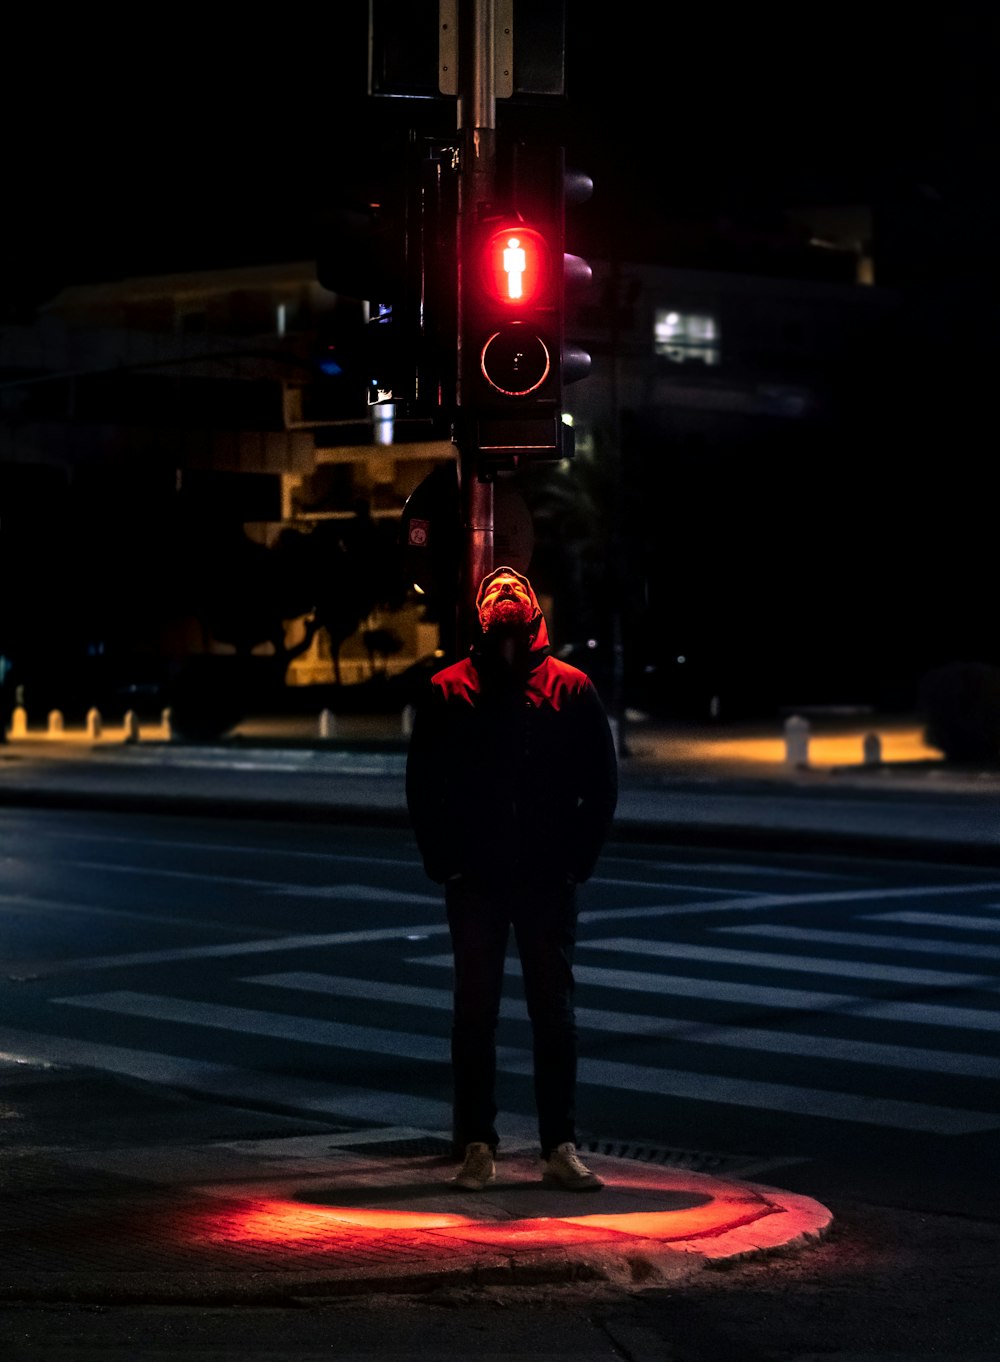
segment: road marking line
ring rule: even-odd
[[[666,1096],[942,1134],[966,1134],[1000,1127],[1000,1115],[784,1084],[582,1058],[578,1066],[578,1081],[588,1085]],[[447,1065],[449,1061],[447,1037],[390,1030],[125,991],[52,999],[54,1003],[158,1020],[347,1049],[355,1053],[377,1054]],[[530,1076],[533,1070],[532,1051],[513,1047],[498,1047],[498,1070],[508,1074]]]
[[[576,1007],[575,1014],[579,1029],[667,1039],[676,1041],[830,1060],[1000,1081],[1000,1062],[993,1056],[744,1027],[720,1027],[678,1018]],[[353,998],[451,1012],[454,1000],[450,990],[302,971],[249,977],[240,982],[338,997]],[[529,1018],[522,998],[501,998],[501,1018],[525,1023]]]
[[[252,1109],[276,1107],[375,1124],[393,1125],[403,1123],[432,1130],[451,1130],[451,1102],[379,1089],[370,1089],[266,1073],[155,1052],[0,1027],[0,1052],[23,1061],[78,1065],[200,1093],[217,1100],[240,1102]]]
[[[308,934],[190,947],[169,948],[61,961],[50,971],[62,973],[140,964],[156,964],[207,958],[222,958],[279,951],[322,948],[378,941],[405,940],[415,936],[448,935],[447,924],[435,923],[428,925],[402,926],[390,928],[325,934]]]
[[[640,992],[755,1005],[765,1009],[784,1008],[807,1011],[824,1011],[850,1016],[860,1016],[961,1029],[1000,1031],[1000,1013],[983,1009],[963,1008],[937,1004],[866,1000],[854,995],[778,989],[732,982],[665,975],[657,973],[575,965],[574,974],[578,983],[628,992]],[[408,963],[452,967],[451,955],[409,958]],[[520,966],[517,960],[507,959],[504,968],[506,974],[520,976]]]
[[[641,956],[694,961],[759,969],[763,968],[922,986],[974,988],[994,984],[996,975],[979,975],[869,963],[852,960],[832,959],[753,950],[746,950],[626,937],[581,940],[578,947]]]
[[[337,884],[328,886],[307,886],[291,885],[276,891],[283,896],[308,897],[364,902],[382,902],[403,903],[439,907],[442,903],[442,895],[400,891],[369,886],[361,884]]]
[[[61,862],[62,867],[110,872],[127,875],[140,875],[145,877],[200,881],[216,884],[229,884],[244,888],[252,888],[266,890],[282,890],[287,881],[260,880],[256,879],[166,868],[146,865],[130,865],[122,863],[82,860],[66,860]]]
[[[882,1001],[862,1003],[843,1010],[845,1015],[958,1029],[1000,1032],[1000,1013],[977,1009],[946,1005]]]
[[[255,932],[262,937],[268,935],[268,930],[219,920],[177,916],[136,909],[114,908],[61,900],[52,900],[23,895],[0,894],[0,913],[8,911],[16,912],[21,904],[33,913],[65,913],[91,916],[133,919],[158,925],[177,926],[200,932],[230,933],[235,929],[249,934]]]
[[[863,920],[900,923],[915,925],[943,926],[957,930],[978,931],[1000,934],[1000,921],[983,917],[900,911],[899,912],[863,915]]]
[[[755,911],[765,908],[785,908],[820,904],[861,902],[873,899],[914,898],[925,896],[973,893],[995,893],[1000,887],[995,881],[963,885],[913,886],[888,889],[876,887],[857,890],[814,892],[798,894],[770,894],[751,897],[728,897],[712,903],[696,902],[645,907],[582,911],[579,915],[580,922],[595,922],[617,917],[643,918],[734,911]]]
[[[447,1036],[421,1035],[297,1015],[273,1013],[248,1008],[121,990],[95,994],[66,996],[49,1000],[54,1004],[106,1011],[117,1014],[269,1037],[315,1045],[325,1045],[362,1053],[398,1056],[435,1063],[449,1063],[449,1047]]]
[[[321,898],[370,899],[374,901],[393,901],[437,905],[442,902],[442,895],[390,890],[356,884],[340,885],[291,885],[286,881],[270,881],[157,867],[119,864],[94,861],[70,861],[61,862],[64,866],[162,878],[200,881],[215,884],[226,884],[284,895]]]
[[[368,898],[437,905],[442,902],[442,893],[432,894],[386,890],[360,885],[306,885],[290,884],[286,881],[265,880],[144,865],[132,865],[94,861],[67,860],[60,863],[71,868],[105,871],[128,875],[203,882],[210,884],[230,885],[284,895],[323,898],[340,897],[350,899]]]
[[[601,864],[616,863],[627,866],[685,872],[712,873],[723,877],[733,875],[753,875],[768,878],[819,879],[824,880],[857,882],[865,880],[864,874],[794,868],[774,867],[762,864],[699,862],[676,861],[614,855],[605,852],[601,858]],[[603,883],[601,875],[595,875],[589,883]]]
[[[106,832],[82,832],[46,825],[41,836],[83,842],[92,847],[97,843],[135,846],[158,847],[173,851],[187,851],[229,854],[240,856],[262,855],[307,860],[421,867],[420,857],[401,858],[320,851],[311,851],[282,846],[263,846],[251,843],[241,844],[210,842],[196,842],[144,836],[121,836]],[[36,824],[32,823],[33,834],[38,837]],[[0,841],[6,829],[0,825]]]
[[[856,995],[782,988],[716,979],[589,966],[576,964],[573,969],[577,982],[621,990],[748,1004],[766,1008],[786,1008],[805,1011],[835,1009],[853,1000]],[[452,968],[452,955],[410,957],[406,963]],[[508,958],[505,962],[505,973],[520,977],[520,966],[517,960]]]
[[[819,944],[841,945],[899,952],[927,953],[937,956],[960,956],[979,959],[1000,961],[1000,947],[934,938],[911,938],[901,934],[883,934],[872,932],[855,932],[795,927],[782,924],[753,923],[710,928],[713,932],[790,941],[810,941]]]
[[[601,876],[595,876],[587,883],[615,887],[622,887],[632,889],[645,889],[659,891],[670,891],[674,890],[710,894],[718,893],[720,886],[712,885],[703,886],[686,882],[673,882],[662,880],[646,880]],[[754,890],[740,890],[735,892],[745,898],[754,897],[759,892]]]

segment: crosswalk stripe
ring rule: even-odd
[[[763,909],[860,902],[871,900],[969,894],[996,893],[1000,887],[995,880],[968,884],[906,886],[893,888],[875,885],[855,890],[820,891],[803,893],[774,893],[745,896],[733,895],[711,902],[687,902],[639,907],[616,908],[580,911],[579,918],[580,923],[596,922],[613,918],[657,918],[737,911],[754,912]]]
[[[577,982],[621,990],[748,1004],[764,1007],[785,1008],[804,1011],[834,1009],[852,1001],[854,995],[782,988],[750,984],[735,981],[589,966],[578,964],[573,967]],[[452,967],[452,955],[409,957],[408,963],[437,967]],[[505,973],[520,976],[520,966],[515,959],[505,961]]]
[[[681,997],[694,997],[726,1002],[749,1003],[768,1008],[786,1008],[835,1012],[840,1014],[972,1030],[1000,1031],[1000,1013],[988,1010],[906,1002],[871,1002],[851,994],[810,993],[730,982],[581,965],[574,965],[574,974],[578,983],[628,992],[633,991]],[[451,956],[411,957],[409,963],[451,968]],[[507,974],[520,976],[520,966],[517,960],[507,959],[504,968]]]
[[[218,884],[228,884],[243,888],[274,890],[284,887],[283,882],[257,879],[153,866],[146,863],[133,865],[123,862],[110,862],[86,860],[64,860],[61,865],[68,868],[92,870],[127,875],[140,875],[144,877],[202,881]]]
[[[585,940],[578,943],[579,947],[625,954],[680,959],[753,968],[767,968],[921,986],[954,987],[973,987],[995,983],[995,977],[877,964],[855,961],[751,950],[742,950],[669,941],[655,941],[624,937]]]
[[[282,895],[289,896],[362,902],[399,903],[440,907],[443,895],[400,891],[360,884],[337,884],[321,886],[295,884],[285,886],[275,891]]]
[[[420,1035],[302,1016],[264,1012],[255,1009],[120,990],[103,993],[53,998],[52,1003],[113,1012],[125,1015],[264,1036],[308,1044],[318,1044],[361,1052],[401,1056],[420,1061],[444,1063],[449,1059],[447,1039],[443,1036]]]
[[[577,1078],[582,1083],[656,1095],[777,1111],[785,1113],[939,1134],[955,1135],[989,1131],[1000,1127],[1000,1114],[930,1106],[915,1102],[809,1088],[800,1086],[674,1070],[661,1070],[639,1065],[581,1059]],[[516,1072],[529,1073],[530,1056],[526,1055]]]
[[[908,1070],[1000,1081],[1000,1062],[992,1056],[751,1028],[697,1025],[686,1019],[579,1007],[574,1010],[580,1030],[649,1037],[851,1063],[865,1063]],[[454,1001],[450,990],[302,971],[250,977],[240,982],[344,998],[354,998],[450,1012]],[[501,1018],[527,1022],[527,1012],[522,998],[502,998]]]
[[[1000,1114],[926,1105],[921,1103],[816,1089],[808,1087],[581,1058],[577,1071],[580,1083],[659,1095],[941,1134],[964,1134],[1000,1127]],[[441,1063],[447,1061],[447,1042],[441,1037],[264,1012],[258,1010],[122,991],[69,997],[51,1001],[132,1016],[273,1037],[352,1050]],[[531,1050],[499,1046],[497,1057],[500,1072],[529,1076],[534,1068]]]
[[[138,909],[117,908],[63,899],[56,900],[29,895],[0,893],[0,913],[57,914],[129,919],[160,925],[177,926],[196,932],[230,932],[234,930],[263,937],[277,935],[267,930],[243,923],[237,924],[199,916],[157,913],[147,908]]]
[[[31,1062],[78,1065],[199,1093],[220,1100],[245,1102],[250,1108],[276,1107],[377,1124],[406,1124],[430,1130],[451,1130],[451,1103],[378,1089],[369,1089],[265,1073],[155,1052],[0,1027],[0,1053]]]
[[[913,938],[900,934],[884,934],[873,932],[855,932],[796,927],[784,924],[751,923],[712,928],[717,933],[773,939],[886,950],[903,953],[907,952],[1000,961],[1000,947],[935,938]]]
[[[587,883],[634,889],[647,889],[659,891],[667,890],[711,894],[718,894],[719,885],[701,885],[687,881],[674,882],[662,879],[650,880],[603,876],[595,876]],[[734,892],[741,897],[749,898],[758,896],[756,890],[738,890]]]
[[[708,873],[718,876],[755,876],[766,879],[778,879],[785,878],[801,880],[817,879],[822,881],[861,882],[864,878],[863,874],[838,872],[826,869],[814,870],[802,867],[789,868],[770,865],[738,862],[711,862],[677,861],[629,856],[619,856],[605,853],[601,858],[601,865],[617,864],[646,869],[678,871],[694,873]],[[604,883],[602,875],[595,874],[589,883]]]
[[[874,1002],[860,1002],[842,1010],[848,1015],[874,1019],[966,1030],[1000,1032],[1000,1012],[939,1004],[930,1004],[884,1001]]]
[[[933,913],[916,911],[900,911],[896,912],[863,915],[864,920],[891,922],[914,925],[939,926],[957,930],[980,931],[996,934],[1000,933],[1000,921],[991,918]]]
[[[385,940],[402,940],[448,934],[448,925],[437,922],[429,925],[415,925],[337,933],[309,934],[240,941],[193,947],[182,947],[60,960],[44,972],[49,973],[64,973],[142,964],[155,964],[207,958],[222,958],[303,949],[313,950],[332,946],[364,943]]]

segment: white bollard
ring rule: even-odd
[[[140,727],[138,717],[134,710],[130,710],[125,713],[123,722],[124,740],[127,743],[137,743],[140,738]]]
[[[94,740],[98,739],[102,736],[103,726],[102,717],[99,711],[95,708],[91,708],[87,713],[86,718],[86,731],[88,739]]]
[[[319,735],[321,739],[330,739],[336,736],[336,715],[330,710],[324,707],[319,716]]]
[[[867,733],[863,740],[863,760],[865,765],[879,765],[882,761],[882,739],[877,733]]]
[[[49,713],[47,731],[49,736],[58,736],[63,734],[64,730],[64,717],[61,711],[54,710]]]
[[[407,738],[412,735],[413,727],[415,716],[415,708],[412,704],[408,704],[403,708],[401,718],[401,730],[402,736]]]
[[[784,727],[786,764],[797,767],[806,767],[809,763],[809,749],[810,727],[808,720],[800,716],[791,716],[786,721]]]
[[[27,712],[25,706],[19,705],[13,710],[11,722],[10,738],[27,738]]]

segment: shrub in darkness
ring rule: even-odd
[[[947,760],[957,762],[997,762],[1000,758],[1000,668],[982,663],[955,662],[942,667],[925,676],[920,686],[919,707],[924,723],[924,739],[927,744],[941,751]]]

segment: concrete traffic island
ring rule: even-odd
[[[457,1167],[450,1158],[438,1155],[375,1161],[354,1156],[330,1173],[250,1184],[204,1186],[200,1191],[227,1204],[207,1213],[211,1226],[207,1233],[220,1248],[282,1243],[290,1258],[325,1253],[330,1289],[357,1290],[431,1285],[440,1276],[485,1284],[601,1280],[625,1284],[674,1279],[709,1266],[770,1253],[795,1251],[820,1241],[832,1224],[832,1214],[815,1200],[760,1184],[734,1181],[684,1169],[654,1167],[626,1159],[587,1154],[587,1163],[607,1184],[598,1192],[572,1192],[543,1185],[533,1150],[500,1151],[496,1183],[483,1192],[468,1192],[449,1185]],[[385,1253],[377,1270],[359,1274],[350,1259],[364,1243]],[[396,1260],[393,1245],[404,1251]]]
[[[0,1300],[125,1304],[285,1304],[303,1299],[510,1285],[529,1287],[572,1282],[605,1283],[617,1289],[681,1280],[709,1266],[806,1248],[822,1239],[833,1219],[828,1209],[808,1198],[763,1185],[609,1156],[587,1154],[587,1162],[607,1183],[598,1192],[574,1193],[543,1186],[536,1153],[527,1146],[501,1150],[496,1185],[479,1194],[452,1187],[457,1165],[442,1152],[392,1155],[374,1145],[363,1152],[333,1148],[328,1137],[315,1136],[182,1147],[46,1150],[17,1161],[25,1184],[11,1201],[6,1234],[0,1235]]]

